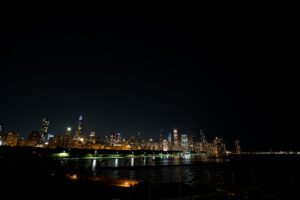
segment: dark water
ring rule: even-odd
[[[45,154],[35,153],[31,150],[24,154],[24,150],[12,149],[7,149],[7,151],[0,151],[0,177],[3,184],[0,188],[0,192],[8,193],[18,199],[23,198],[24,195],[30,199],[38,199],[46,194],[54,199],[58,198],[63,195],[68,199],[82,199],[96,195],[102,194],[101,198],[108,199],[112,199],[118,197],[118,199],[134,199],[145,199],[143,195],[148,194],[154,198],[147,198],[152,199],[167,198],[171,197],[175,199],[179,196],[185,196],[194,197],[200,194],[214,194],[217,196],[221,193],[223,199],[300,199],[300,155],[254,155],[232,156],[221,159],[209,159],[200,155],[164,156],[143,156],[125,155],[118,158],[114,158],[109,155],[101,157],[84,159],[72,158],[58,158],[54,159]],[[128,190],[124,191],[120,189],[101,187],[92,183],[81,181],[74,183],[66,180],[65,175],[69,173],[75,173],[80,175],[97,176],[103,176],[111,178],[120,178],[140,180],[145,183],[143,187],[133,190]],[[149,184],[152,191],[147,190]],[[210,199],[220,199],[215,197]]]
[[[123,178],[140,180],[152,183],[164,183],[177,182],[193,186],[204,185],[210,185],[224,187],[234,186],[245,187],[286,188],[296,187],[299,183],[300,178],[299,174],[300,168],[300,163],[299,156],[279,156],[281,155],[267,156],[258,155],[252,156],[232,157],[221,159],[209,159],[199,155],[183,155],[185,156],[141,157],[108,158],[86,159],[62,159],[59,161],[61,166],[69,173],[87,174],[93,176],[107,176],[113,178]]]

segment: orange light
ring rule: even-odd
[[[72,180],[77,180],[78,178],[79,177],[75,174],[71,175],[67,175],[67,179],[68,178]]]

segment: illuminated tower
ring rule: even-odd
[[[205,152],[208,150],[208,146],[207,141],[202,129],[200,129],[200,151]]]
[[[91,131],[90,135],[89,136],[89,142],[93,144],[97,143],[96,142],[96,136],[95,131]]]
[[[63,147],[67,148],[71,147],[71,143],[72,139],[71,136],[72,128],[70,127],[68,127],[64,136],[63,141]]]
[[[46,140],[46,135],[48,131],[49,125],[50,122],[48,118],[43,118],[42,120],[42,124],[40,130],[40,138],[38,142],[40,144],[44,144]]]
[[[163,129],[161,129],[160,134],[159,146],[159,150],[163,150]]]
[[[190,151],[194,151],[194,136],[193,135],[189,135],[188,138],[188,150]]]
[[[180,140],[178,130],[179,129],[175,128],[174,127],[173,132],[174,146],[174,150],[179,150],[180,146]]]
[[[172,134],[170,131],[168,134],[168,149],[171,150],[172,148]]]
[[[83,125],[82,121],[83,121],[82,115],[79,116],[77,131],[76,129],[75,137],[74,139],[81,142],[84,142],[84,139],[82,129]]]
[[[189,143],[188,136],[186,134],[182,134],[181,137],[181,146],[183,151],[188,151],[189,147]]]

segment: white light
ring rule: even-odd
[[[72,130],[70,126],[69,128],[68,126],[67,131],[71,131]]]
[[[92,166],[92,171],[95,171],[96,167],[96,159],[93,159]]]

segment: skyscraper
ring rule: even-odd
[[[72,143],[72,139],[71,135],[72,129],[71,127],[68,127],[65,134],[63,138],[63,147],[67,148],[71,147]]]
[[[173,136],[174,142],[173,149],[175,150],[179,150],[180,148],[180,140],[178,130],[179,129],[175,128],[173,130]]]
[[[188,151],[189,147],[188,136],[186,134],[182,134],[181,137],[181,146],[183,151]]]
[[[82,124],[83,118],[81,114],[79,117],[77,129],[75,135],[74,140],[76,140],[82,143],[84,142],[84,138],[82,130],[83,126],[83,122]]]
[[[163,147],[162,151],[163,150],[164,151],[168,151],[169,147],[168,149],[169,144],[167,140],[164,139],[162,143]]]
[[[40,138],[38,142],[38,144],[43,145],[46,141],[46,134],[47,134],[50,122],[48,118],[43,118],[42,120],[42,124],[40,130]]]
[[[172,134],[170,131],[168,134],[168,149],[171,150],[172,148]]]
[[[163,130],[162,128],[160,132],[159,145],[159,150],[163,150]]]
[[[39,145],[40,140],[41,136],[39,132],[33,131],[32,131],[27,138],[27,140],[25,142],[25,146],[37,147],[35,146]]]
[[[188,138],[188,149],[189,147],[188,151],[194,151],[195,150],[194,141],[194,136],[193,135],[189,135]]]

